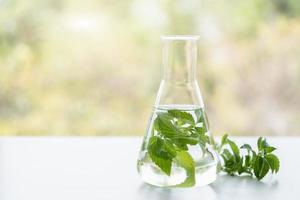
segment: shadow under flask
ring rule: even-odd
[[[143,181],[152,185],[164,187],[193,187],[206,185],[215,181],[217,173],[217,156],[213,148],[213,139],[209,130],[208,123],[199,87],[195,77],[196,72],[198,48],[198,36],[189,36],[182,35],[178,36],[161,36],[163,50],[162,63],[164,72],[148,127],[139,155],[137,165],[138,171]]]

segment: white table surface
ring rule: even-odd
[[[300,137],[271,138],[267,141],[280,149],[276,151],[281,161],[281,167],[279,173],[269,182],[259,182],[254,179],[226,176],[219,176],[215,182],[207,186],[191,189],[166,189],[150,186],[141,182],[136,170],[136,161],[142,138],[138,137],[40,137],[9,137],[0,139],[0,200],[125,200],[177,200],[181,199],[188,200],[202,200],[206,199],[213,200],[257,199],[268,200],[283,200],[300,199],[300,163],[299,159],[300,147]],[[250,141],[255,142],[257,138],[241,137],[237,141]]]

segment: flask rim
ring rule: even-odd
[[[198,40],[200,36],[198,35],[163,35],[159,37],[162,38],[160,39],[165,41],[166,40]]]

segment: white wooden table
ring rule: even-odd
[[[0,200],[125,200],[177,200],[181,199],[188,200],[202,200],[206,199],[213,200],[240,200],[255,199],[270,200],[283,200],[300,199],[300,162],[299,158],[300,150],[300,138],[294,137],[277,138],[273,137],[269,138],[269,142],[279,148],[276,152],[281,161],[281,168],[278,174],[274,176],[271,182],[263,183],[250,178],[243,178],[227,176],[219,176],[216,182],[208,186],[192,189],[165,189],[153,187],[142,183],[136,171],[136,159],[142,141],[141,137],[9,137],[0,139]],[[248,137],[239,137],[238,141],[250,141],[255,144],[256,138]]]

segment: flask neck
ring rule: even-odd
[[[163,50],[163,54],[162,59],[164,72],[163,79],[164,81],[173,83],[182,84],[191,82],[195,81],[195,77],[197,62],[197,58],[198,50],[197,48],[198,36],[163,36],[162,39]]]

